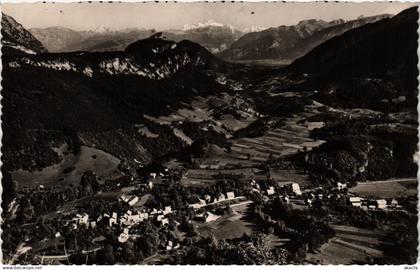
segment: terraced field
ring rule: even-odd
[[[385,234],[381,232],[347,226],[333,226],[333,228],[336,232],[336,236],[327,243],[322,246],[319,253],[316,254],[308,253],[306,260],[310,263],[315,264],[364,264],[375,258],[382,257],[383,253],[379,248],[380,245],[387,244],[381,240]]]
[[[269,130],[262,136],[254,138],[249,138],[231,139],[232,144],[230,152],[221,153],[215,157],[208,157],[202,160],[201,163],[217,160],[221,167],[227,164],[241,166],[245,168],[251,168],[265,162],[271,157],[278,158],[297,153],[300,151],[306,151],[318,146],[325,142],[321,140],[313,140],[310,136],[310,131],[323,126],[324,122],[308,122],[307,119],[317,113],[317,108],[324,105],[315,103],[308,106],[304,112],[293,115],[285,120],[284,125],[280,128]],[[306,184],[305,176],[303,172],[292,169],[277,169],[271,177],[277,181],[286,184],[294,182],[301,184]],[[205,185],[210,183],[211,178],[196,177],[192,174],[188,175],[183,180],[184,185]]]

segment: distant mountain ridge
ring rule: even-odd
[[[113,31],[100,26],[94,31],[76,31],[68,28],[62,27],[34,28],[28,30],[47,47],[52,52],[89,51],[121,51],[125,49],[127,45],[139,39],[143,39],[156,32],[152,29],[141,29],[133,28]],[[216,53],[226,49],[236,40],[244,34],[230,25],[224,25],[211,20],[204,23],[200,23],[196,25],[185,25],[183,30],[167,30],[163,31],[164,35],[167,39],[176,41],[189,40],[200,44],[214,53]]]
[[[334,36],[341,34],[346,31],[364,24],[370,23],[390,16],[388,15],[377,15],[379,16],[365,17],[346,22],[340,19],[328,22],[313,19],[301,21],[297,25],[273,27],[259,32],[254,32],[246,34],[233,43],[230,48],[220,53],[219,56],[226,60],[262,60],[266,59],[275,60],[282,60],[286,62],[290,62],[295,59],[303,55],[314,47]]]

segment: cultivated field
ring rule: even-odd
[[[367,182],[359,183],[354,187],[350,189],[352,193],[363,196],[370,196],[382,198],[392,198],[408,196],[417,195],[417,187],[418,183],[416,178],[405,178],[403,179],[392,179],[384,181]]]
[[[241,204],[231,206],[233,213],[230,215],[225,215],[214,221],[206,223],[197,223],[197,230],[199,234],[205,236],[209,236],[213,234],[217,239],[231,239],[241,237],[244,233],[251,234],[255,229],[253,224],[245,220],[244,217],[249,206],[249,204],[243,204],[239,203]]]
[[[363,229],[350,226],[333,226],[333,228],[336,232],[336,236],[327,243],[322,246],[318,254],[308,253],[306,260],[310,263],[317,264],[365,264],[370,262],[373,258],[382,257],[383,253],[379,250],[379,246],[384,243],[381,239],[386,235],[382,232]]]

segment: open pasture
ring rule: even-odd
[[[45,168],[39,171],[34,171],[18,170],[11,173],[12,177],[17,183],[18,188],[27,187],[35,187],[41,185],[52,185],[50,186],[58,185],[62,187],[71,184],[79,184],[82,175],[85,171],[92,170],[99,176],[111,176],[116,173],[116,170],[120,160],[105,152],[94,148],[82,146],[79,154],[74,155],[65,151],[67,147],[63,146],[56,150],[63,159],[60,163]]]
[[[358,183],[356,186],[350,189],[350,192],[362,196],[371,196],[381,198],[395,198],[399,197],[412,196],[417,194],[417,179],[413,178],[404,178],[402,179],[392,179],[383,181],[367,182]]]

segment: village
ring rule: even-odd
[[[223,176],[228,178],[239,179],[241,184],[229,190],[227,185],[224,191],[208,188],[202,189],[189,187],[189,195],[180,197],[181,202],[174,204],[171,196],[179,190],[186,191],[182,186],[183,176],[177,171],[163,167],[161,171],[150,172],[139,180],[132,178],[124,188],[119,183],[112,188],[105,187],[92,196],[103,196],[104,200],[89,200],[73,207],[60,207],[55,214],[63,216],[60,223],[51,228],[49,232],[50,238],[46,235],[42,236],[44,245],[34,247],[30,243],[19,246],[12,260],[16,260],[24,255],[27,261],[30,256],[44,263],[48,261],[68,262],[76,257],[84,257],[79,259],[89,262],[109,246],[109,236],[116,236],[114,248],[120,247],[144,237],[144,226],[153,226],[153,230],[162,231],[165,236],[152,251],[143,252],[142,259],[159,254],[167,256],[172,250],[182,249],[186,238],[190,231],[196,234],[197,229],[206,224],[211,224],[223,219],[230,212],[239,206],[251,206],[257,198],[266,204],[280,199],[284,205],[293,209],[300,210],[316,209],[341,202],[345,202],[346,207],[357,208],[368,212],[373,211],[406,212],[395,198],[389,199],[359,196],[350,192],[346,184],[338,182],[335,186],[325,187],[302,187],[297,183],[276,183],[268,178],[269,174],[259,171],[256,178],[253,169],[241,170],[241,174],[236,174],[237,170],[218,167],[198,166],[194,173],[196,178],[199,170],[214,170],[215,178]],[[156,196],[162,195],[167,198],[157,203]],[[89,236],[86,240],[81,234],[86,234],[87,230]],[[71,245],[69,237],[74,237]],[[40,186],[39,190],[44,190],[44,186]],[[165,205],[164,201],[173,202]],[[185,172],[191,174],[191,169]],[[82,250],[80,255],[76,250]],[[107,199],[109,193],[111,197]]]

